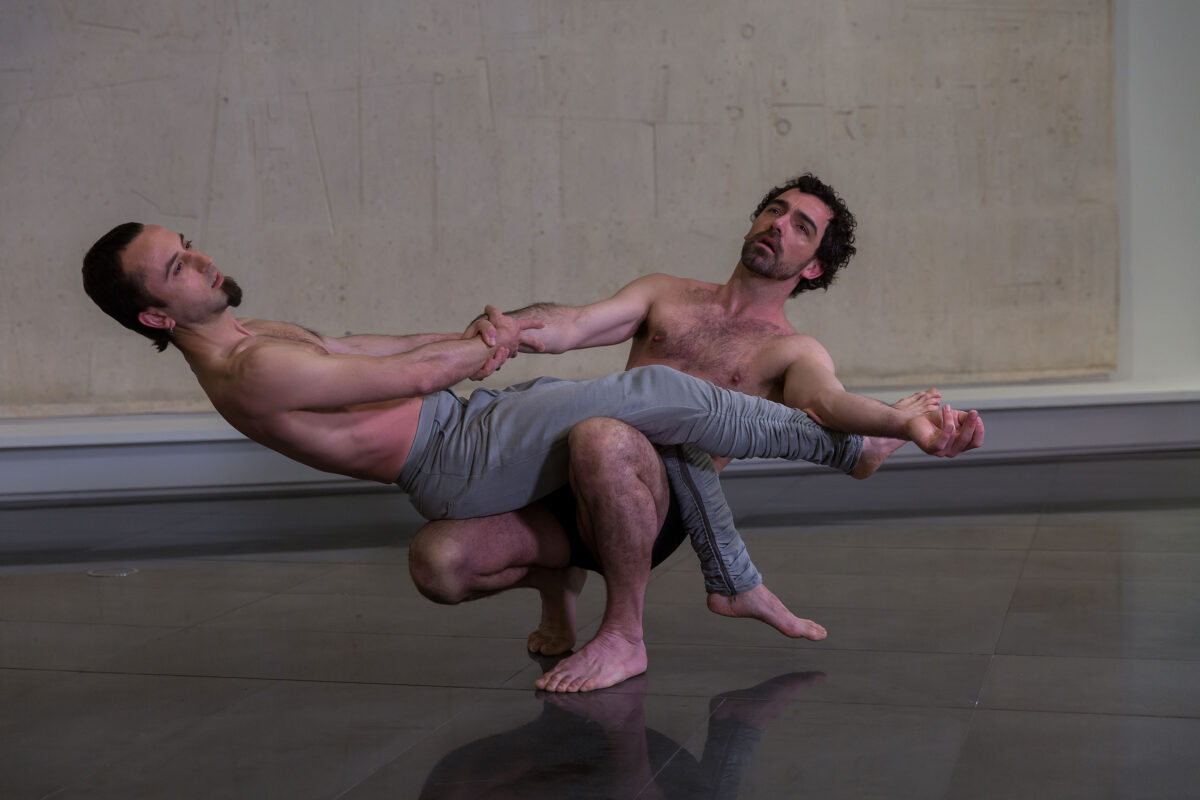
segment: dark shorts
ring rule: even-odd
[[[580,567],[603,575],[602,570],[594,555],[580,537],[577,525],[575,495],[568,484],[542,498],[539,503],[555,516],[565,533],[570,544],[570,565]],[[666,517],[652,548],[651,567],[657,566],[677,549],[687,536],[676,502],[672,496]]]

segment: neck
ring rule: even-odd
[[[232,315],[227,309],[210,320],[189,325],[177,324],[172,334],[172,340],[189,361],[195,357],[206,357],[226,353],[251,334]]]
[[[733,312],[752,313],[761,316],[783,315],[784,305],[795,285],[795,279],[784,281],[767,278],[750,271],[739,261],[728,281],[721,288],[720,293],[723,304]]]

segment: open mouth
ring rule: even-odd
[[[220,286],[223,282],[223,276],[217,271],[212,283],[212,288],[216,288]]]

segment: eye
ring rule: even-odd
[[[189,251],[192,247],[192,240],[188,240],[185,242],[184,249]]]

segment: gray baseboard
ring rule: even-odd
[[[873,479],[859,482],[811,465],[772,461],[735,462],[725,473],[727,492],[744,525],[766,516],[788,513],[792,505],[807,514],[872,513],[947,513],[970,510],[1043,508],[1047,502],[1069,502],[1077,482],[1089,481],[1095,492],[1107,485],[1113,500],[1183,502],[1200,494],[1195,454],[1200,453],[1200,398],[1142,400],[1099,404],[983,409],[988,431],[986,447],[951,461],[931,459],[907,444]],[[0,508],[192,499],[397,491],[389,487],[318,472],[249,442],[212,413],[77,419],[0,420]],[[1146,481],[1119,477],[1130,472],[1154,478]]]

